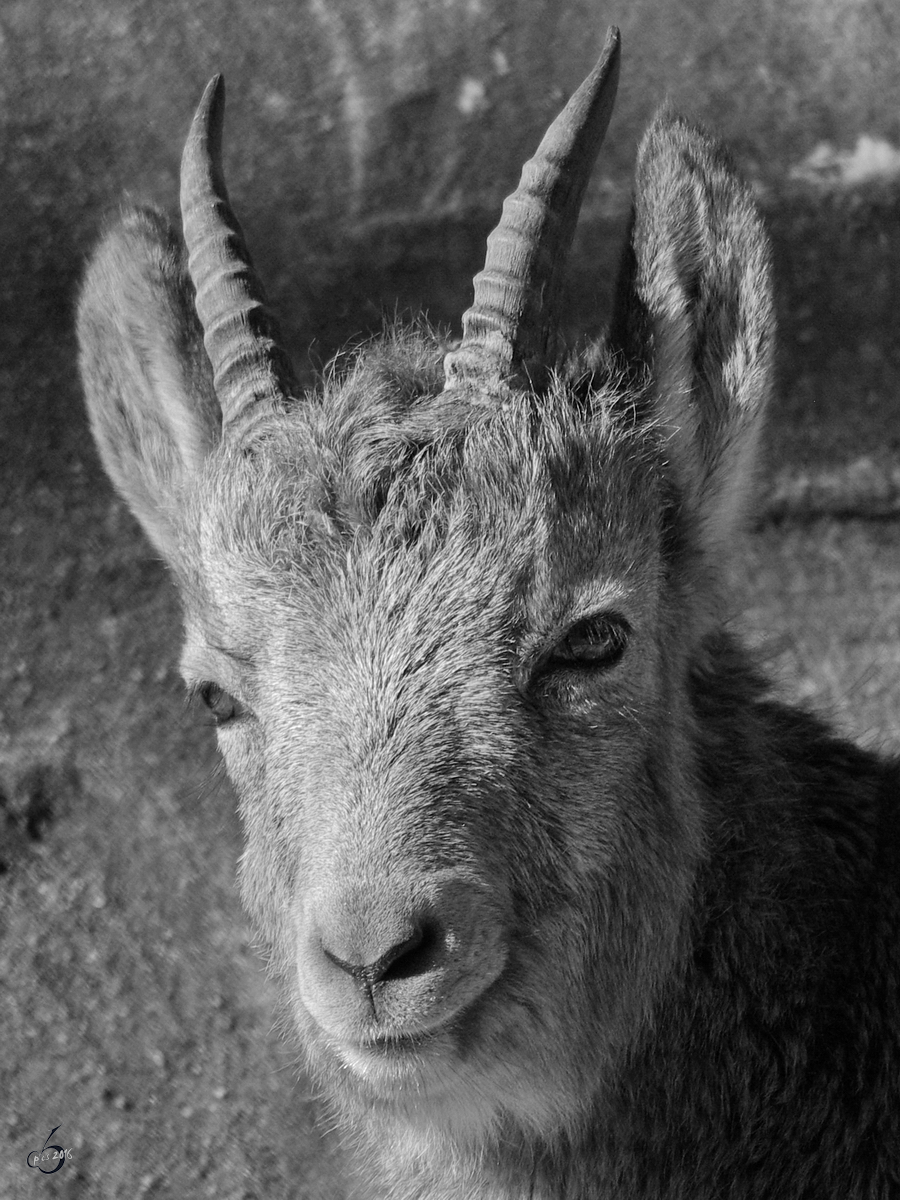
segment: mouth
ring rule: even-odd
[[[383,1098],[389,1098],[413,1088],[420,1094],[431,1093],[443,1090],[454,1059],[457,1055],[451,1034],[447,1029],[433,1033],[382,1036],[359,1042],[337,1044],[334,1048],[340,1061],[356,1080],[365,1084]]]

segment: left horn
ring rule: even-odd
[[[584,191],[612,114],[619,72],[620,44],[619,30],[611,26],[599,61],[546,133],[534,157],[525,164],[517,190],[504,202],[500,223],[488,238],[485,267],[474,279],[474,304],[464,315],[462,343],[445,357],[445,388],[468,384],[487,390],[502,390],[504,385],[526,388],[540,386],[554,359],[559,290]]]
[[[208,83],[192,123],[182,156],[180,198],[184,238],[188,252],[188,270],[196,290],[195,305],[204,333],[204,343],[213,368],[215,391],[223,412],[223,438],[242,440],[257,420],[283,404],[297,388],[290,362],[280,345],[278,323],[266,304],[263,288],[253,268],[241,228],[229,204],[222,168],[221,144],[224,113],[224,80],[219,74]]]

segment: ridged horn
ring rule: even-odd
[[[619,74],[620,38],[618,29],[611,26],[599,61],[545,134],[534,157],[524,165],[517,190],[504,201],[500,222],[488,238],[485,265],[474,281],[474,303],[464,315],[462,343],[445,357],[446,389],[466,383],[485,389],[540,386],[554,359],[559,289],[584,192],[611,117]]]
[[[224,114],[224,80],[220,74],[209,81],[192,122],[182,157],[180,198],[184,239],[188,252],[188,269],[195,288],[195,305],[204,333],[204,342],[213,370],[215,389],[222,411],[224,438],[243,440],[251,428],[286,401],[296,387],[290,361],[281,347],[277,321],[266,305],[264,290],[255,272],[239,222],[231,209],[222,171],[222,133]]]

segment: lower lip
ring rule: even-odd
[[[434,1036],[424,1036],[419,1038],[378,1043],[341,1045],[336,1048],[340,1060],[357,1078],[381,1089],[401,1087],[415,1081],[417,1087],[424,1087],[441,1073],[440,1068],[448,1060],[450,1048],[445,1039]]]

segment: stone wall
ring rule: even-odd
[[[293,338],[312,336],[327,351],[336,335],[380,320],[380,305],[418,303],[417,270],[441,318],[459,301],[442,290],[441,261],[476,265],[481,239],[546,125],[595,60],[609,22],[622,28],[624,53],[618,110],[585,207],[585,221],[626,209],[636,140],[653,111],[665,98],[723,133],[746,173],[775,190],[791,168],[824,138],[849,148],[861,133],[900,142],[900,9],[882,0],[627,0],[564,0],[264,0],[244,5],[232,0],[8,0],[0,10],[0,127],[4,188],[0,235],[16,305],[33,296],[37,320],[66,320],[83,254],[123,190],[171,207],[177,198],[177,165],[186,126],[207,77],[221,69],[228,80],[226,163],[230,189],[259,263]],[[380,277],[377,313],[361,296]]]

